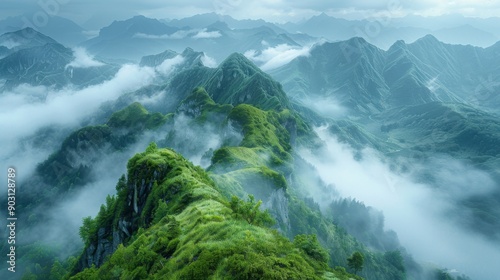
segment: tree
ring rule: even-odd
[[[256,202],[253,195],[248,195],[248,201],[244,201],[233,195],[230,202],[230,207],[233,211],[234,216],[244,220],[251,224],[258,226],[270,226],[274,224],[274,220],[267,209],[261,212],[259,208],[263,202],[260,200]]]
[[[328,253],[320,244],[317,239],[317,236],[313,234],[309,235],[301,234],[294,237],[293,243],[296,247],[303,250],[307,254],[311,257],[319,261],[326,263],[328,262]]]
[[[95,219],[93,219],[89,216],[84,218],[83,219],[83,225],[80,227],[79,232],[80,236],[85,244],[85,246],[88,246],[93,240],[94,239],[97,232],[97,223]]]
[[[350,269],[354,270],[354,274],[357,274],[357,272],[362,270],[363,268],[364,262],[364,258],[363,254],[357,251],[356,251],[347,259],[348,265]]]

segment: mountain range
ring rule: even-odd
[[[0,98],[11,98],[15,89],[37,87],[63,95],[65,89],[85,89],[115,80],[124,67],[132,67],[149,78],[136,88],[126,86],[119,95],[105,99],[78,121],[68,122],[63,128],[47,125],[20,140],[22,151],[44,141],[49,152],[21,182],[28,187],[19,188],[17,213],[27,226],[18,230],[18,276],[36,279],[106,279],[110,278],[153,279],[167,275],[176,279],[396,279],[468,279],[462,272],[489,279],[494,272],[477,268],[473,254],[458,266],[460,273],[444,268],[447,263],[429,264],[406,247],[408,232],[391,229],[394,214],[344,195],[346,177],[363,177],[372,172],[373,161],[380,162],[374,173],[382,173],[382,166],[400,178],[401,186],[385,178],[406,206],[414,202],[403,195],[431,194],[425,202],[437,206],[442,199],[445,206],[433,215],[460,234],[476,236],[494,248],[499,244],[500,208],[500,122],[499,117],[500,42],[484,47],[444,43],[438,38],[467,30],[482,45],[499,35],[487,28],[491,20],[470,20],[464,28],[450,25],[427,36],[429,25],[410,25],[415,18],[407,17],[399,30],[387,26],[378,39],[353,37],[353,29],[364,28],[368,21],[347,21],[322,14],[300,23],[274,24],[259,20],[239,20],[215,14],[204,14],[178,20],[160,20],[139,16],[104,26],[96,37],[74,44],[78,40],[68,35],[65,42],[31,28],[11,30],[0,36]],[[279,66],[263,72],[266,61],[257,59],[281,45],[288,50],[306,50],[285,59]],[[361,272],[348,264],[356,251],[365,256]],[[0,26],[16,26],[17,18],[0,21]],[[70,24],[66,32],[77,34],[82,30]],[[423,236],[430,231],[414,221]],[[376,188],[377,178],[363,182]],[[419,244],[432,252],[432,243]],[[99,93],[111,96],[113,89]],[[408,217],[401,224],[412,224]],[[51,139],[65,139],[53,144]]]

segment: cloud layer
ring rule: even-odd
[[[429,262],[450,269],[457,269],[475,279],[494,279],[498,272],[494,262],[500,258],[500,250],[497,245],[491,243],[480,236],[463,229],[445,214],[456,209],[453,202],[460,197],[454,197],[470,182],[482,187],[478,189],[469,189],[467,195],[487,193],[493,186],[493,182],[486,173],[468,167],[453,159],[436,160],[425,167],[429,170],[442,170],[436,174],[437,183],[447,188],[442,189],[416,182],[410,174],[400,174],[392,170],[376,151],[365,150],[361,154],[361,159],[349,146],[340,143],[327,132],[326,128],[321,128],[316,131],[326,145],[326,149],[320,155],[304,150],[300,152],[301,156],[316,168],[322,180],[334,188],[343,197],[351,197],[362,201],[367,205],[383,211],[388,228],[396,231],[402,244],[420,261]],[[417,169],[423,168],[417,165]]]
[[[296,58],[300,56],[309,56],[309,53],[312,47],[310,46],[300,47],[300,48],[291,46],[287,44],[281,44],[274,47],[268,47],[260,52],[255,50],[249,50],[244,53],[245,56],[261,66],[259,67],[265,71],[271,70],[277,68],[286,64]],[[266,45],[265,41],[262,45]]]
[[[94,60],[94,58],[87,53],[85,49],[78,47],[73,49],[74,55],[74,60],[67,65],[66,64],[66,68],[70,67],[77,68],[86,68],[103,66],[105,64],[104,63]]]

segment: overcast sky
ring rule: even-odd
[[[0,0],[0,18],[27,13],[33,14],[44,9],[37,3],[58,3],[58,7],[54,10],[51,4],[49,11],[54,11],[58,15],[72,19],[81,24],[89,20],[106,20],[123,19],[140,14],[150,17],[161,19],[168,18],[180,18],[201,13],[213,12],[230,15],[238,19],[251,18],[255,19],[260,18],[273,22],[297,21],[324,12],[333,16],[349,18],[364,18],[380,14],[395,16],[401,16],[409,14],[426,15],[460,14],[473,17],[491,17],[500,16],[500,0],[421,0],[417,1],[405,0],[352,0],[348,1],[324,0],[256,0],[252,1],[236,0],[153,0],[132,1],[114,0]]]

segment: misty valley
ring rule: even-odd
[[[375,35],[357,32],[378,21],[340,19],[323,13],[297,22],[274,23],[260,19],[238,19],[216,12],[163,20],[140,15],[86,28],[67,18],[49,13],[46,24],[27,26],[22,16],[13,15],[0,21],[0,146],[2,192],[0,217],[2,224],[0,279],[306,279],[441,280],[500,279],[500,43],[499,18],[431,17],[425,21],[411,16],[395,18]]]

